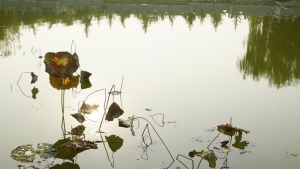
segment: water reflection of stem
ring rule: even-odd
[[[192,159],[180,154],[178,154],[176,159],[183,165],[188,169],[188,168],[181,160],[180,161],[178,157],[180,156],[185,158],[191,161],[192,161],[192,169],[194,169],[194,161]]]
[[[24,73],[33,73],[31,72],[23,72],[20,76],[17,82],[17,84],[22,94],[27,97],[32,98],[24,93],[19,85],[19,82]],[[12,91],[12,87],[11,85],[11,89]]]
[[[72,53],[76,53],[76,44],[74,40],[72,40],[71,47],[71,51]],[[75,52],[73,52],[73,44],[75,47]]]
[[[107,107],[110,97],[111,94],[109,94],[113,91],[111,90],[115,88],[115,87],[113,84],[112,86],[109,93],[108,98],[106,101],[106,104],[104,101],[104,111],[100,124],[99,129],[100,134],[101,132],[101,127],[106,113]]]
[[[62,117],[62,121],[61,126],[64,137],[65,139],[66,131],[65,123],[64,114],[64,106],[65,94],[65,90],[61,90],[61,103]]]
[[[146,130],[147,129],[149,136],[150,140],[151,140],[150,144],[152,144],[153,143],[150,133],[149,129],[148,124],[147,124],[144,129],[143,133],[142,134],[142,142],[146,145],[147,145],[145,141],[145,139],[147,138],[148,137],[144,136],[144,133]],[[146,138],[145,138],[145,137],[146,137]]]
[[[207,147],[208,150],[210,150],[209,147],[215,140],[221,133],[220,131],[210,143]]]
[[[98,90],[97,90],[93,92],[88,95],[87,96],[83,102],[85,102],[88,98],[89,96],[97,92],[104,90],[105,92],[105,99],[104,103],[105,105],[106,97],[106,89],[100,89]]]
[[[164,114],[162,113],[155,113],[157,114],[150,115],[150,116],[157,125],[161,127],[164,127],[165,122],[164,119]],[[157,115],[162,115],[162,125],[160,125],[159,122],[158,124],[154,118],[154,116],[156,116]]]
[[[120,91],[116,91],[114,86],[114,90],[109,92],[109,94],[113,95],[113,103],[114,101],[114,95],[120,95],[120,100],[122,109],[123,109],[122,98],[122,88],[123,84],[124,76],[122,76],[122,80],[121,84]]]
[[[155,129],[151,122],[145,118],[143,117],[136,117],[133,119],[142,119],[148,122],[148,124],[150,124],[152,128],[155,132],[158,137],[159,137],[160,141],[161,141],[168,152],[171,158],[172,158],[172,162],[170,164],[167,168],[169,168],[174,162],[175,161],[170,151],[167,146],[158,133]]]
[[[109,158],[109,155],[106,147],[105,142],[102,136],[101,133],[100,133],[101,141],[102,141],[108,160],[111,163],[110,158]],[[100,132],[100,131],[99,131]]]

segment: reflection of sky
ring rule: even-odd
[[[260,149],[256,150],[260,154],[253,154],[248,158],[231,159],[231,163],[234,168],[247,168],[244,164],[263,159],[255,164],[256,168],[275,168],[280,165],[295,166],[295,161],[283,162],[274,162],[282,149],[300,151],[296,142],[299,141],[299,135],[286,132],[292,129],[299,128],[299,108],[297,100],[299,100],[298,89],[294,87],[288,87],[281,89],[269,88],[268,82],[263,80],[256,82],[249,79],[243,80],[242,75],[236,67],[237,58],[242,57],[245,51],[244,45],[249,29],[247,21],[242,20],[235,29],[233,21],[225,17],[216,30],[207,18],[202,24],[197,19],[190,30],[182,17],[177,17],[172,25],[168,20],[160,21],[149,26],[146,33],[142,28],[142,24],[134,18],[125,19],[125,29],[117,18],[110,27],[107,20],[93,21],[86,37],[84,26],[78,23],[72,26],[54,25],[49,29],[47,24],[37,27],[34,33],[32,29],[21,30],[20,42],[22,46],[15,55],[0,60],[1,76],[4,80],[1,90],[2,112],[4,119],[0,125],[1,132],[4,136],[2,142],[6,145],[0,163],[5,168],[12,168],[10,162],[15,163],[8,157],[11,150],[22,144],[45,142],[53,143],[59,139],[61,135],[60,125],[61,119],[60,92],[50,86],[48,74],[44,72],[45,66],[37,67],[39,52],[33,55],[31,51],[33,45],[43,55],[47,52],[70,51],[72,40],[76,42],[76,51],[79,56],[81,69],[92,73],[91,80],[93,88],[83,90],[74,99],[70,90],[66,92],[65,106],[70,107],[65,111],[67,129],[78,125],[78,122],[69,115],[77,111],[78,101],[84,100],[89,93],[102,88],[109,90],[112,84],[116,84],[116,89],[120,89],[121,79],[124,74],[124,81],[122,95],[125,113],[121,117],[126,120],[128,116],[136,115],[150,118],[149,113],[165,113],[165,121],[175,121],[181,124],[177,127],[157,128],[159,132],[175,156],[179,153],[186,154],[192,150],[205,148],[207,144],[199,144],[199,148],[193,144],[186,144],[190,138],[200,136],[205,139],[213,138],[215,133],[207,133],[203,129],[229,122],[231,116],[234,125],[252,131],[245,137],[257,143]],[[21,73],[33,71],[40,77],[35,85],[29,85],[31,76],[23,76],[22,81],[22,88],[28,95],[34,86],[40,89],[36,100],[23,97],[16,84]],[[117,121],[110,123],[104,123],[103,128],[111,134],[119,135],[125,140],[124,144],[133,145],[139,142],[138,136],[132,137],[130,131],[116,128]],[[102,159],[106,159],[104,152],[86,151],[78,161],[82,169],[99,165],[99,153]],[[140,166],[142,162],[137,162],[135,158],[127,158],[126,147],[115,153],[116,165],[118,169],[118,164]],[[92,104],[101,104],[94,116],[99,119],[102,114],[103,93],[99,92],[87,100]],[[87,133],[97,127],[99,123],[87,122]],[[108,161],[103,161],[100,165],[109,165]],[[162,160],[152,155],[160,164]],[[145,111],[145,108],[152,108],[151,112]],[[115,97],[115,101],[120,103],[119,97]],[[167,154],[161,153],[167,156],[165,164],[169,160]],[[275,164],[263,164],[271,161]],[[95,160],[92,165],[90,160]]]

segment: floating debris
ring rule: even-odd
[[[281,154],[282,159],[286,159],[290,157],[296,157],[299,155],[296,153],[292,153],[287,150],[283,150]]]
[[[82,150],[93,149],[97,149],[97,144],[94,142],[86,140],[84,140],[80,138],[75,138],[77,139],[73,139],[71,140],[65,144],[66,146],[67,147],[72,148],[76,150]]]

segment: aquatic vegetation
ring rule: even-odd
[[[122,87],[124,78],[123,75],[120,90],[116,90],[115,83],[108,92],[105,88],[96,90],[87,95],[85,99],[78,102],[78,108],[75,113],[69,114],[81,124],[75,127],[68,127],[68,132],[65,123],[65,94],[66,90],[72,89],[73,94],[77,94],[74,98],[80,93],[81,89],[86,89],[92,86],[89,79],[93,73],[81,70],[78,74],[77,70],[80,68],[79,59],[76,50],[72,54],[66,51],[58,52],[47,52],[44,58],[44,62],[46,67],[45,72],[49,73],[49,82],[52,87],[61,91],[61,107],[62,119],[61,126],[63,137],[57,140],[54,144],[44,143],[39,143],[36,150],[30,144],[17,147],[11,154],[12,158],[18,161],[27,162],[33,162],[37,154],[44,159],[53,158],[53,162],[46,164],[52,168],[81,168],[76,164],[75,157],[82,152],[94,149],[98,149],[100,143],[102,144],[106,153],[108,161],[113,168],[114,166],[114,154],[123,147],[124,139],[116,134],[107,135],[101,131],[103,122],[111,122],[118,118],[118,126],[130,130],[132,136],[136,136],[136,130],[138,130],[141,124],[145,125],[140,136],[141,140],[138,145],[142,150],[141,159],[148,160],[148,150],[156,144],[161,143],[168,154],[170,158],[169,162],[166,168],[170,168],[175,161],[175,159],[169,148],[160,135],[153,124],[159,127],[165,127],[166,124],[174,124],[174,128],[180,124],[176,121],[166,120],[165,114],[161,113],[154,113],[150,115],[151,121],[144,117],[133,115],[124,119],[122,116],[125,112],[122,103]],[[176,159],[187,168],[189,168],[182,160],[184,159],[191,163],[192,168],[194,168],[194,157],[200,157],[199,167],[203,159],[208,162],[209,167],[215,168],[217,164],[217,160],[227,158],[227,155],[232,151],[232,147],[248,152],[244,149],[248,146],[249,142],[242,139],[243,133],[248,134],[249,131],[236,127],[233,127],[231,123],[219,125],[208,132],[219,132],[215,138],[210,142],[206,149],[198,150],[193,150],[188,153],[188,157],[178,154]],[[91,121],[100,125],[97,131],[99,139],[93,140],[85,139],[86,121]],[[99,104],[90,104],[87,98],[99,92],[104,92],[104,102]],[[220,146],[208,148],[218,137],[221,134],[230,138],[219,142]],[[102,118],[97,120],[89,119],[89,115],[98,112],[98,108],[103,108]],[[31,83],[35,83],[39,77],[32,72],[24,72],[32,75]],[[65,161],[61,164],[54,164],[55,159],[70,160],[72,163]],[[36,98],[36,95],[39,91],[35,86],[32,90],[32,98]],[[196,138],[196,142],[204,142],[200,136]],[[120,106],[115,97],[115,96],[120,96]],[[152,112],[152,109],[146,108],[145,111]],[[218,157],[219,154],[225,154],[223,158]],[[32,168],[39,168],[35,163]],[[226,167],[225,159],[222,168]],[[70,50],[75,44],[73,40]],[[77,90],[80,82],[81,85],[80,90]],[[232,144],[232,138],[236,141]],[[18,84],[23,74],[23,72],[19,79]],[[137,127],[133,126],[138,122]],[[24,168],[26,164],[21,164]],[[145,123],[140,123],[141,120]]]
[[[18,161],[25,162],[33,162],[35,158],[36,155],[38,154],[41,158],[46,159],[54,157],[56,155],[57,151],[56,147],[54,145],[47,143],[40,143],[36,146],[38,147],[35,149],[32,144],[29,144],[18,146],[16,149],[12,150],[11,155],[12,158]]]
[[[75,52],[73,55],[68,52],[59,52],[55,53],[53,52],[49,52],[45,54],[45,57],[44,62],[46,66],[46,70],[45,71],[51,76],[60,77],[64,78],[73,76],[73,73],[78,69],[79,65],[78,55]]]
[[[231,145],[236,148],[242,150],[246,152],[245,148],[249,145],[248,141],[241,141],[242,139],[242,133],[247,133],[245,134],[251,133],[248,131],[240,128],[234,127],[233,127],[231,123],[229,124],[222,124],[217,126],[218,133],[215,137],[209,144],[207,147],[207,150],[203,150],[199,151],[195,150],[190,151],[188,154],[189,157],[193,158],[198,155],[201,159],[199,163],[197,168],[199,168],[201,163],[203,159],[207,161],[209,163],[209,167],[211,168],[215,168],[217,159],[225,159],[222,166],[219,168],[228,168],[227,163],[227,158],[228,154],[232,151],[230,147],[231,147]],[[208,147],[218,138],[220,134],[222,134],[229,137],[229,140],[224,140],[220,142],[219,141],[220,147],[213,147],[213,150]],[[224,157],[218,157],[215,153],[215,151],[222,154],[226,153]],[[235,141],[236,142],[232,143],[232,137],[235,136]],[[185,164],[182,165],[186,166]]]
[[[36,95],[37,95],[39,91],[38,88],[37,88],[34,86],[31,91],[32,95],[31,97],[23,92],[23,91],[19,83],[20,83],[21,79],[24,74],[30,74],[31,76],[31,84],[33,84],[37,82],[38,78],[38,76],[33,73],[35,72],[23,72],[20,76],[17,82],[17,84],[20,90],[24,96],[29,97],[35,99],[36,99]]]
[[[209,167],[214,168],[216,167],[216,164],[217,158],[213,150],[208,150],[206,151],[202,150],[199,152],[196,151],[196,150],[192,150],[194,151],[189,152],[189,155],[192,159],[196,154],[196,156],[200,156],[203,159],[208,161],[209,165]]]
[[[117,118],[123,114],[124,112],[117,103],[113,102],[110,106],[106,115],[105,120],[109,121],[113,121],[116,117]]]

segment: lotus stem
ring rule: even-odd
[[[135,119],[138,119],[139,118],[144,120],[148,122],[148,124],[150,124],[152,128],[155,132],[158,137],[159,137],[160,141],[161,141],[168,152],[171,158],[172,158],[172,162],[170,164],[167,168],[169,168],[174,162],[175,161],[170,151],[167,146],[158,133],[150,121],[143,117],[135,117]]]

